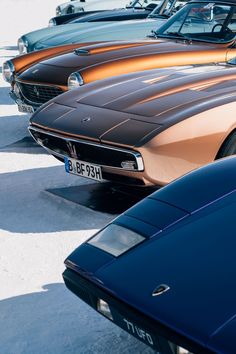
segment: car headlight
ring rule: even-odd
[[[115,224],[111,224],[101,231],[88,241],[88,243],[111,254],[116,257],[120,256],[120,255],[142,242],[146,238],[131,230]]]
[[[61,16],[62,12],[61,8],[58,6],[56,9],[56,16]]]
[[[68,81],[68,89],[71,90],[79,87],[83,85],[84,84],[83,79],[81,75],[79,73],[75,72],[76,73],[73,73],[69,76]]]
[[[22,37],[18,39],[18,49],[20,54],[26,54],[28,51],[28,41],[23,39]]]
[[[52,27],[57,25],[57,23],[55,19],[53,18],[49,20],[49,22],[48,27]]]
[[[2,73],[4,80],[10,83],[13,81],[14,74],[15,70],[14,65],[11,60],[7,60],[9,61],[4,62],[2,68]]]

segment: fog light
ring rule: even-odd
[[[127,170],[135,170],[136,163],[134,161],[130,161],[126,160],[128,161],[122,161],[121,163],[121,167]]]
[[[109,319],[113,321],[113,319],[109,306],[104,300],[100,299],[98,299],[97,306],[97,308],[98,312],[99,312]]]

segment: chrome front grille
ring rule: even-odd
[[[33,103],[40,104],[46,103],[46,102],[55,97],[63,93],[63,91],[61,88],[53,86],[39,85],[29,84],[19,82],[17,83],[23,96],[29,101]]]
[[[143,171],[144,167],[143,162],[141,155],[137,152],[130,150],[126,150],[113,147],[109,147],[105,145],[93,143],[85,140],[66,138],[56,134],[50,132],[45,132],[41,129],[30,126],[29,130],[35,140],[41,145],[55,155],[62,158],[66,156],[76,158],[85,162],[97,164],[101,166],[111,167],[120,169],[124,170],[126,168],[122,168],[122,161],[128,161],[132,162],[134,167],[132,170],[135,171]]]

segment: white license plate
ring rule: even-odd
[[[65,168],[66,172],[95,180],[99,181],[103,181],[102,175],[102,171],[100,166],[82,161],[65,157],[64,161],[65,163]]]
[[[18,103],[18,108],[19,112],[28,113],[34,113],[34,110],[32,106],[21,103]]]

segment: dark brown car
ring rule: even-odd
[[[67,172],[101,181],[104,179],[137,185],[164,185],[178,177],[192,170],[222,157],[236,154],[236,69],[230,65],[223,64],[216,66],[212,65],[173,69],[161,69],[131,74],[95,82],[57,97],[36,112],[31,120],[30,131],[36,141],[56,157],[65,162]]]
[[[3,73],[6,79],[12,83],[12,95],[18,104],[21,111],[27,111],[31,112],[50,99],[68,90],[88,83],[117,75],[163,67],[169,67],[175,65],[185,65],[224,62],[236,56],[235,40],[236,30],[236,4],[233,0],[221,2],[219,1],[211,2],[205,1],[191,2],[184,6],[177,14],[172,17],[160,28],[156,34],[157,39],[140,42],[112,42],[88,45],[70,45],[43,50],[16,58],[4,64]]]

